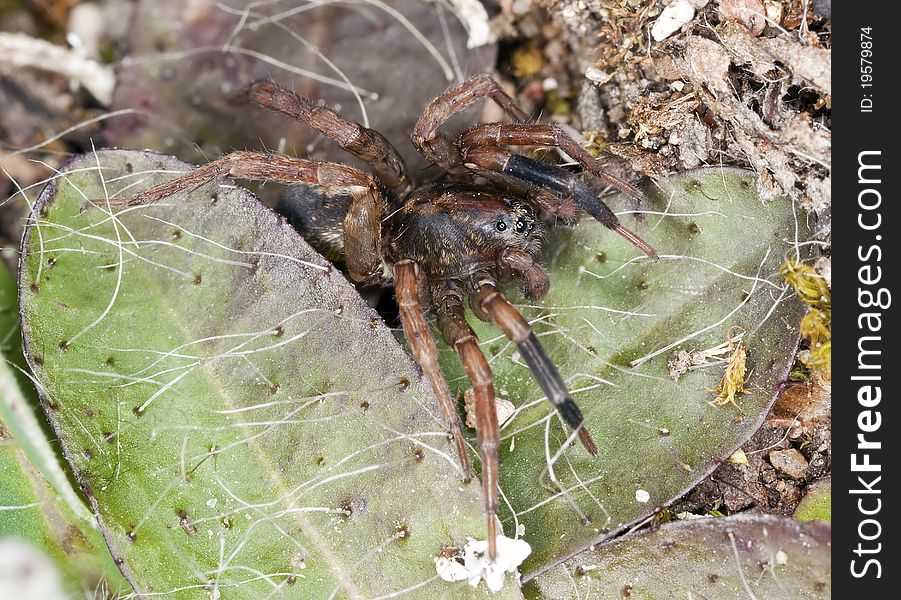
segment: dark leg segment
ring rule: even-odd
[[[485,284],[472,300],[471,304],[477,315],[485,317],[495,322],[508,338],[515,343],[530,370],[547,396],[548,400],[553,404],[563,419],[576,431],[583,445],[592,456],[597,456],[597,448],[592,438],[584,426],[584,419],[580,410],[572,398],[566,385],[558,371],[547,355],[528,323],[510,302],[493,286],[493,285]]]
[[[493,561],[496,557],[496,516],[498,501],[498,463],[499,427],[497,416],[492,372],[478,344],[476,336],[466,321],[462,302],[455,296],[449,296],[439,301],[438,309],[438,324],[445,340],[457,351],[471,384],[475,399],[477,436],[482,458],[482,476],[483,494],[487,523],[489,558]]]
[[[644,200],[644,194],[632,185],[607,173],[589,153],[559,127],[547,124],[523,123],[506,124],[492,123],[474,127],[463,135],[460,144],[464,157],[469,149],[485,146],[512,145],[529,146],[549,146],[559,148],[575,160],[584,168],[600,179],[638,200]]]
[[[386,187],[397,192],[401,196],[412,190],[412,184],[408,176],[405,164],[397,151],[389,141],[376,131],[348,121],[331,109],[315,104],[308,100],[269,81],[259,81],[250,85],[247,91],[248,99],[267,109],[284,113],[316,130],[337,143],[343,149],[352,155],[366,162],[370,167],[375,177]]]
[[[656,251],[636,234],[622,225],[614,213],[574,174],[559,168],[523,156],[513,155],[498,148],[483,146],[467,150],[465,158],[467,167],[479,172],[483,170],[501,172],[538,186],[550,189],[559,194],[573,198],[580,208],[609,228],[628,240],[655,261],[658,257]]]
[[[415,146],[431,161],[452,173],[466,171],[462,166],[462,159],[456,143],[438,132],[439,127],[452,115],[467,108],[478,100],[489,97],[493,100],[513,119],[520,122],[528,119],[527,115],[517,106],[512,98],[504,92],[493,78],[486,74],[479,74],[461,84],[448,90],[431,101],[420,117],[413,131],[412,140]]]
[[[419,298],[415,262],[408,260],[395,263],[395,287],[400,316],[406,336],[409,341],[415,360],[420,366],[438,401],[440,409],[451,432],[465,480],[469,481],[472,473],[458,413],[439,365],[437,347],[422,313]]]

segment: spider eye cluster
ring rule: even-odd
[[[494,227],[497,232],[504,232],[512,228],[512,233],[518,236],[526,237],[536,228],[536,222],[534,212],[530,206],[522,202],[512,199],[505,199],[509,209],[499,216],[495,222]]]
[[[534,229],[534,222],[523,218],[517,218],[511,222],[506,217],[498,219],[495,223],[495,229],[499,232],[503,232],[512,226],[514,233],[520,235],[526,235]]]

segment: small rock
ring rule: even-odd
[[[607,83],[613,76],[613,75],[595,67],[590,67],[586,69],[585,76],[590,80],[596,83],[601,84]]]
[[[84,2],[73,7],[69,15],[67,40],[75,51],[86,57],[93,58],[99,58],[99,46],[104,33],[104,27],[103,10],[98,4],[90,2]]]
[[[777,472],[795,479],[803,479],[809,463],[797,449],[791,448],[786,450],[775,450],[769,453],[769,460]]]
[[[783,7],[781,1],[773,0],[766,0],[764,1],[766,16],[770,23],[777,24],[781,22],[783,14]]]

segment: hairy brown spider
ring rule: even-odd
[[[455,403],[439,367],[436,345],[423,314],[422,302],[434,310],[443,339],[458,352],[474,393],[490,559],[495,559],[499,437],[492,372],[464,315],[466,301],[478,318],[493,321],[517,347],[547,397],[593,456],[598,451],[562,378],[523,317],[496,287],[499,283],[518,279],[527,297],[542,298],[549,289],[549,278],[537,261],[548,227],[574,224],[583,210],[655,259],[655,250],[622,225],[612,211],[573,173],[502,149],[506,145],[556,146],[578,162],[585,170],[638,199],[642,196],[634,187],[605,173],[589,153],[554,125],[525,123],[527,116],[489,75],[478,75],[432,100],[415,125],[411,141],[432,162],[448,174],[442,182],[416,187],[397,151],[380,133],[344,119],[337,113],[266,81],[249,86],[248,99],[265,108],[288,114],[335,141],[344,150],[369,164],[372,174],[344,165],[255,152],[234,152],[127,201],[129,205],[153,202],[227,175],[245,179],[305,184],[315,187],[320,196],[299,196],[302,210],[296,222],[301,234],[322,254],[344,262],[352,280],[366,285],[395,287],[401,320],[413,354],[433,391],[452,434],[461,466],[468,480],[471,469]],[[438,130],[451,115],[488,96],[517,123],[490,123],[472,127],[455,141]]]

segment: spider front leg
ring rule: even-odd
[[[634,198],[641,200],[645,197],[637,188],[607,173],[593,157],[557,126],[538,124],[488,124],[475,127],[461,137],[460,145],[466,166],[477,172],[498,172],[572,198],[580,208],[605,225],[627,239],[651,258],[657,259],[656,251],[633,232],[622,225],[614,213],[599,199],[574,174],[555,166],[546,164],[523,156],[513,155],[497,147],[499,145],[511,145],[552,146],[560,148],[592,174]]]
[[[323,135],[336,142],[343,150],[367,163],[375,176],[384,186],[400,195],[404,195],[412,190],[412,183],[408,175],[405,163],[396,149],[385,137],[376,131],[345,119],[338,113],[285,89],[270,81],[257,81],[250,85],[245,92],[246,98],[263,108],[283,113],[318,131]]]
[[[471,306],[475,314],[480,318],[493,321],[516,346],[536,380],[550,401],[564,420],[576,431],[583,445],[592,456],[597,456],[597,448],[591,436],[584,425],[584,418],[579,408],[572,398],[567,386],[556,367],[549,358],[526,320],[495,286],[489,283],[484,283],[477,294],[471,297]]]
[[[499,85],[492,77],[486,74],[479,74],[459,85],[449,89],[431,101],[417,121],[412,136],[413,144],[433,163],[440,166],[450,173],[465,173],[466,169],[462,165],[462,159],[458,146],[450,139],[439,132],[439,127],[454,114],[464,110],[478,100],[489,97],[496,103],[513,119],[520,122],[528,119],[527,115]]]
[[[344,220],[344,232],[346,263],[350,277],[356,281],[378,281],[381,277],[381,220],[385,212],[386,202],[379,192],[376,183],[371,176],[357,169],[336,163],[312,161],[275,154],[239,151],[227,155],[195,169],[180,177],[127,199],[111,202],[115,206],[134,206],[152,203],[177,194],[189,192],[200,186],[228,175],[238,178],[260,181],[271,181],[288,184],[296,183],[316,186],[327,195],[348,194],[352,197],[351,206]]]
[[[469,461],[459,416],[438,362],[438,350],[421,310],[417,280],[417,266],[412,260],[401,260],[394,265],[396,295],[402,325],[414,356],[438,401],[440,409],[451,431],[461,467],[467,482],[471,477],[472,471]]]
[[[468,149],[484,146],[513,145],[522,146],[544,146],[557,147],[580,164],[584,168],[603,181],[638,200],[644,200],[644,194],[632,185],[606,172],[590,154],[558,126],[550,124],[522,123],[505,124],[497,123],[490,123],[473,127],[462,136],[460,142],[461,150],[465,156]]]
[[[497,542],[498,468],[499,425],[497,420],[493,376],[487,361],[479,346],[475,334],[466,321],[464,307],[460,296],[454,293],[446,293],[439,299],[437,311],[438,325],[446,342],[456,350],[471,384],[475,399],[477,437],[481,453],[483,497],[487,523],[488,554],[491,561],[495,560],[497,552]]]

